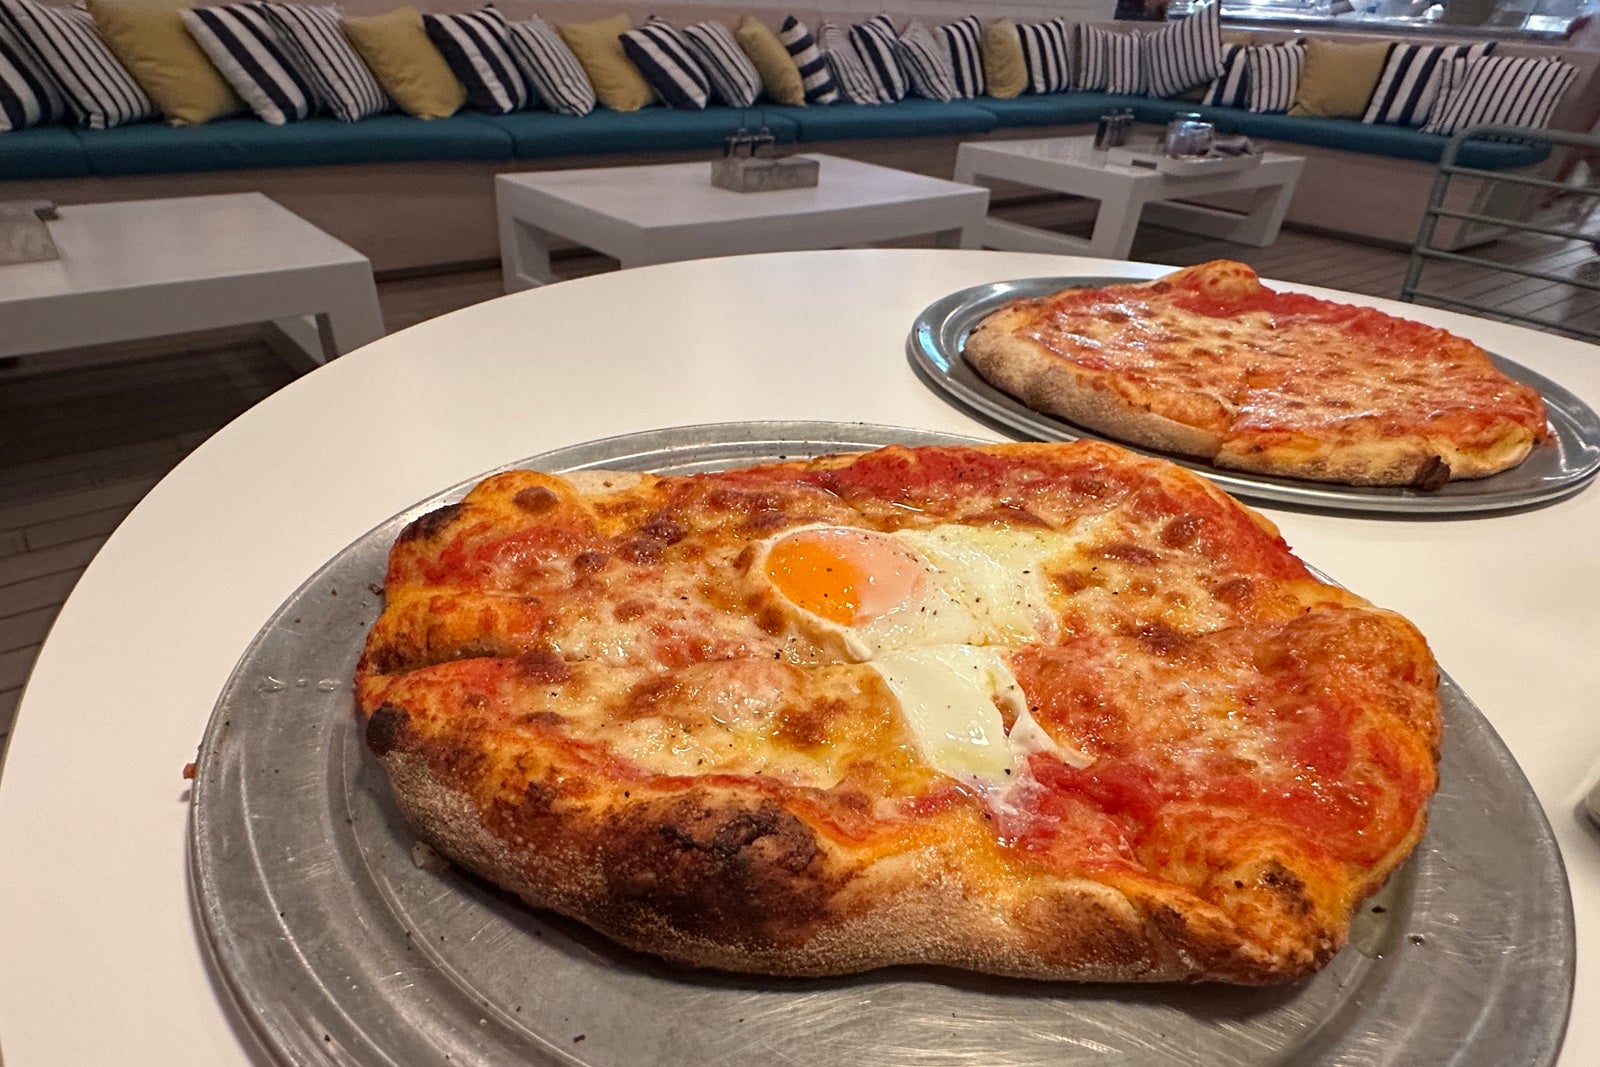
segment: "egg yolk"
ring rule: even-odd
[[[891,611],[916,597],[928,565],[889,536],[857,529],[828,528],[799,531],[773,544],[766,562],[767,575],[779,591],[797,607],[844,627]]]

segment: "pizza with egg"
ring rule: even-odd
[[[601,472],[499,474],[405,528],[390,554],[384,611],[369,634],[356,679],[366,738],[417,834],[453,860],[537,906],[575,917],[623,944],[690,965],[778,975],[826,975],[912,962],[1047,979],[1277,983],[1313,972],[1342,946],[1355,908],[1404,860],[1423,832],[1440,741],[1436,666],[1409,622],[1309,573],[1267,520],[1183,468],[1096,442],[889,449],[683,477]]]
[[[963,356],[987,381],[1031,407],[1128,443],[1207,460],[1221,468],[1363,486],[1408,486],[1433,490],[1452,480],[1485,477],[1516,466],[1551,435],[1539,392],[1504,375],[1478,345],[1444,330],[1368,308],[1269,289],[1246,264],[1215,260],[1150,281],[1070,289],[1039,299],[1013,301],[984,319],[965,340]]]

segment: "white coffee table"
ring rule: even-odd
[[[316,364],[383,336],[384,329],[369,259],[258,192],[222,195],[65,206],[48,228],[61,254],[59,260],[0,266],[0,356],[12,356],[250,323],[272,323]]]
[[[1064,137],[960,144],[954,177],[958,182],[979,184],[986,179],[1003,180],[1100,201],[1092,236],[1087,240],[1007,220],[988,218],[981,229],[981,246],[1004,250],[1079,254],[1118,259],[1127,259],[1139,221],[1255,246],[1269,245],[1276,239],[1303,165],[1303,158],[1268,151],[1257,166],[1229,173],[1177,176],[1109,161],[1107,152],[1094,150],[1092,136]],[[1228,193],[1245,193],[1242,212],[1172,201]]]
[[[833,156],[810,154],[820,165],[818,185],[809,188],[741,193],[711,185],[709,162],[504,174],[495,179],[504,285],[508,293],[557,280],[548,260],[552,245],[562,238],[617,258],[623,267],[747,253],[855,247],[882,240],[930,235],[940,247],[976,247],[977,231],[987,212],[988,190]]]

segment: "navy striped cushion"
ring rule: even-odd
[[[1246,46],[1238,44],[1226,44],[1222,53],[1222,71],[1213,81],[1200,102],[1204,105],[1245,108],[1248,101],[1246,90],[1247,66],[1245,58]]]
[[[1145,70],[1150,95],[1164,98],[1174,96],[1196,86],[1208,83],[1218,77],[1222,68],[1222,49],[1220,31],[1220,0],[1191,11],[1187,17],[1143,37]]]
[[[1246,105],[1249,111],[1260,113],[1286,113],[1293,102],[1304,66],[1304,48],[1295,46],[1250,46],[1245,49],[1246,73]]]
[[[986,73],[983,66],[981,45],[983,33],[982,22],[975,16],[969,16],[938,27],[937,32],[945,43],[955,81],[956,95],[960,98],[975,98],[987,93]]]
[[[955,78],[945,51],[935,40],[931,32],[919,22],[911,21],[896,40],[897,53],[912,90],[922,97],[947,103],[956,98]]]
[[[790,14],[784,21],[777,35],[799,70],[807,104],[826,105],[838,102],[842,96],[827,58],[804,24]]]
[[[246,3],[187,10],[180,13],[187,30],[225,79],[258,117],[269,124],[280,125],[309,117],[317,109],[313,88],[297,71],[285,52],[277,31],[256,4]]]
[[[851,27],[848,33],[850,42],[876,87],[880,102],[893,102],[904,98],[909,90],[909,81],[899,61],[896,46],[897,39],[891,19],[886,15],[878,15]]]
[[[351,122],[389,110],[390,102],[382,87],[343,34],[338,7],[266,3],[259,6],[280,36],[287,56],[302,78],[311,85],[320,106],[341,121]]]
[[[69,110],[60,90],[38,61],[28,53],[23,44],[8,27],[0,12],[0,131],[65,121],[69,116]]]
[[[852,103],[873,104],[885,102],[881,96],[878,84],[869,72],[851,44],[844,29],[832,22],[824,22],[818,30],[818,43],[834,80],[844,98]]]
[[[1423,132],[1450,135],[1474,125],[1492,123],[1541,129],[1547,126],[1556,107],[1577,76],[1576,68],[1556,58],[1482,56],[1472,60],[1456,59]]]
[[[1469,61],[1489,55],[1496,42],[1490,41],[1471,45],[1432,45],[1395,43],[1390,49],[1384,68],[1362,122],[1422,127],[1428,120],[1439,94],[1440,85],[1454,60],[1461,59]]]
[[[1027,91],[1036,94],[1064,92],[1071,88],[1071,29],[1063,18],[1043,21],[1016,23],[1022,50],[1027,80]]]
[[[708,21],[685,27],[683,36],[691,52],[707,76],[716,99],[727,106],[746,107],[753,105],[763,87],[759,72],[738,43],[731,30],[721,23]]]
[[[527,108],[533,100],[532,89],[512,58],[508,29],[503,16],[491,7],[464,14],[424,14],[423,19],[427,35],[444,57],[451,70],[466,89],[468,106],[492,114],[504,114]]]
[[[586,115],[596,107],[595,91],[577,58],[552,26],[537,14],[525,20],[508,25],[512,56],[545,107],[557,113],[577,116]]]
[[[679,110],[700,110],[706,108],[710,98],[710,82],[694,58],[682,34],[663,20],[652,19],[641,26],[620,35],[619,39],[625,54],[663,101]]]
[[[87,10],[51,7],[29,0],[0,0],[0,25],[5,25],[35,71],[44,73],[58,89],[73,117],[80,125],[100,129],[155,117],[159,113],[154,103],[112,53],[99,34]]]

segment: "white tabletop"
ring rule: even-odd
[[[511,460],[579,441],[669,425],[751,419],[857,420],[994,436],[921,385],[903,355],[908,324],[932,300],[968,285],[1026,276],[1161,272],[1155,267],[1060,257],[971,251],[869,250],[783,254],[674,264],[587,278],[488,302],[385,338],[321,368],[262,402],[203,445],[147,496],[94,560],[55,624],[24,696],[0,784],[0,1038],[7,1067],[261,1063],[205,961],[186,885],[187,791],[181,778],[232,666],[270,613],[312,572],[369,528],[434,491]],[[1575,1006],[1562,1065],[1600,1064],[1600,839],[1577,811],[1585,787],[1600,770],[1592,660],[1600,641],[1600,487],[1572,499],[1520,513],[1426,522],[1268,510],[1295,549],[1338,580],[1415,620],[1442,662],[1488,716],[1525,769],[1557,833],[1573,889],[1579,950]],[[1437,311],[1399,306],[1406,313],[1450,327],[1551,377],[1600,408],[1600,352],[1575,342]]]

